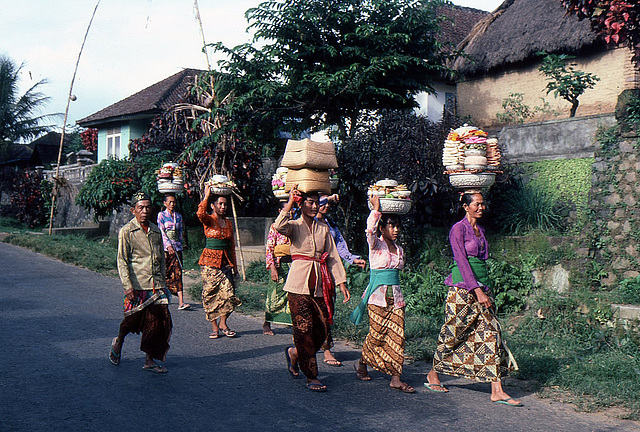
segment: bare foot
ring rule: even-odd
[[[275,335],[270,326],[270,323],[265,321],[262,327],[264,336],[265,335]]]
[[[330,350],[325,350],[324,353],[324,360],[323,358],[324,363],[328,364],[328,365],[337,367],[342,366],[342,363],[334,357]]]

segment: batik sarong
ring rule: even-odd
[[[265,321],[276,324],[292,325],[290,310],[287,298],[287,292],[283,291],[284,279],[288,273],[289,269],[289,263],[281,263],[279,268],[277,269],[279,280],[277,281],[270,280],[267,290],[265,305]]]
[[[387,298],[387,306],[383,307],[371,304],[367,304],[369,320],[369,332],[364,342],[362,349],[362,362],[367,365],[383,373],[390,375],[401,376],[403,368],[405,339],[404,334],[405,308],[394,308],[394,302],[393,298]]]
[[[328,310],[323,298],[300,294],[288,293],[288,299],[291,312],[294,342],[298,355],[298,362],[300,369],[308,379],[317,379],[318,371],[316,357],[316,353],[321,347],[327,338],[328,326]]]
[[[498,381],[512,371],[518,370],[517,363],[502,338],[500,325],[495,315],[495,307],[487,309],[478,302],[472,293],[463,288],[450,286],[446,302],[446,315],[445,322],[440,332],[432,368],[439,373],[487,382]]]
[[[206,314],[207,320],[213,321],[222,316],[231,313],[238,306],[242,304],[241,300],[235,295],[235,289],[233,283],[232,269],[227,267],[220,269],[207,266],[202,266],[201,274],[203,282],[202,297],[203,308]]]
[[[166,271],[166,283],[167,287],[174,296],[183,291],[182,270],[182,266],[183,258],[182,251],[175,251],[175,253],[170,253],[165,251]]]
[[[134,291],[133,299],[125,299],[124,303],[125,309],[125,316],[120,325],[120,334],[124,336],[130,333],[141,334],[140,350],[158,360],[164,361],[169,348],[169,342],[172,331],[172,321],[168,306],[168,291],[164,290],[150,291]]]

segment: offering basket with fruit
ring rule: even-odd
[[[232,188],[235,187],[235,183],[226,176],[217,174],[212,176],[213,177],[204,184],[210,187],[211,193],[215,195],[227,195],[231,194]]]
[[[178,166],[176,163],[164,163],[162,169],[156,170],[158,191],[161,193],[179,193],[184,191],[184,183],[182,170]]]
[[[385,179],[377,182],[368,188],[368,195],[378,195],[380,198],[380,211],[383,213],[390,213],[403,215],[409,212],[412,206],[412,202],[410,198],[411,193],[404,184],[399,185],[398,182],[392,179]],[[369,208],[372,209],[371,203],[369,201]]]

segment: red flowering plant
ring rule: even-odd
[[[98,130],[95,128],[88,128],[81,132],[80,131],[80,135],[82,142],[83,147],[87,150],[94,153],[97,151],[98,143]]]
[[[603,36],[604,40],[608,43],[615,44],[624,44],[630,48],[634,54],[634,59],[636,66],[640,67],[640,2],[628,0],[561,0],[568,12],[576,15],[581,19],[589,19],[594,30]]]
[[[14,179],[11,200],[12,214],[21,222],[32,228],[44,224],[48,218],[51,206],[51,201],[52,183],[45,180],[35,171],[26,170],[18,172]]]

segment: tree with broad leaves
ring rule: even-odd
[[[451,2],[440,0],[269,0],[246,12],[246,16],[255,34],[253,42],[228,49],[219,43],[214,45],[215,50],[226,54],[228,58],[218,64],[222,73],[235,91],[235,106],[246,112],[252,111],[255,118],[267,115],[286,120],[292,130],[315,130],[333,126],[342,141],[352,137],[368,111],[383,109],[401,109],[415,106],[414,96],[421,91],[433,92],[432,82],[451,71],[444,65],[451,54],[437,39],[441,18],[437,13],[437,7]]]
[[[575,14],[581,19],[589,19],[594,30],[603,36],[607,43],[627,45],[633,52],[636,65],[640,69],[640,3],[636,0],[560,0],[569,13]]]
[[[546,76],[549,81],[546,87],[547,94],[553,92],[555,97],[560,97],[571,103],[570,117],[575,117],[579,102],[578,98],[588,89],[593,88],[599,79],[596,75],[578,70],[574,68],[575,64],[567,63],[576,57],[564,54],[551,54],[544,52],[539,52],[538,55],[544,56],[541,64],[539,70]]]

